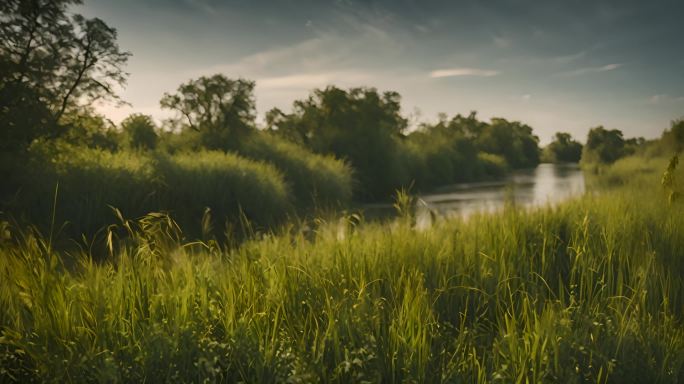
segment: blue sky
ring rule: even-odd
[[[332,84],[344,87],[369,86],[401,93],[404,114],[414,122],[434,121],[440,111],[451,115],[476,110],[483,119],[498,116],[531,124],[544,143],[557,131],[567,131],[583,141],[589,128],[598,125],[622,129],[626,136],[657,137],[670,121],[684,116],[684,1],[537,1],[515,0],[466,1],[238,0],[88,0],[74,11],[101,18],[118,30],[120,46],[133,54],[127,69],[131,75],[122,96],[131,107],[100,106],[99,110],[116,122],[132,112],[148,113],[160,120],[170,115],[159,108],[159,98],[190,78],[217,73],[256,80],[257,113],[261,116],[273,106],[289,111],[294,100],[306,97],[312,89]]]

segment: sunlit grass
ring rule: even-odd
[[[670,205],[659,186],[661,167],[637,174],[632,167],[643,163],[627,160],[606,171],[622,176],[617,187],[556,206],[524,211],[510,206],[500,213],[436,222],[429,231],[416,231],[406,215],[389,224],[361,223],[351,219],[319,224],[313,236],[290,227],[227,251],[211,243],[181,244],[172,222],[162,215],[151,215],[127,226],[133,237],[111,243],[112,258],[96,264],[85,254],[56,254],[43,238],[15,229],[0,248],[0,364],[3,379],[60,381],[245,382],[606,382],[624,383],[677,382],[684,378],[684,258],[684,208],[678,203]]]

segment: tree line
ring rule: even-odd
[[[499,177],[512,170],[533,167],[542,161],[561,162],[610,163],[644,146],[645,139],[624,139],[621,131],[597,127],[590,130],[584,146],[567,133],[558,132],[548,146],[541,148],[531,126],[499,117],[484,121],[475,114],[449,116],[441,114],[436,122],[421,124],[413,130],[401,112],[401,96],[395,92],[382,92],[368,86],[345,89],[334,86],[313,90],[308,97],[294,102],[289,112],[275,108],[266,113],[264,126],[257,125],[254,89],[256,82],[245,79],[233,79],[221,74],[191,79],[161,97],[160,106],[177,113],[160,128],[150,116],[135,113],[116,126],[92,110],[93,102],[103,100],[121,102],[115,90],[124,85],[127,77],[124,68],[131,54],[118,47],[116,30],[99,19],[67,14],[67,9],[81,1],[75,0],[7,0],[0,5],[0,98],[1,150],[5,153],[31,153],[32,147],[52,143],[106,150],[162,151],[169,154],[205,150],[230,152],[260,161],[285,158],[264,153],[278,141],[287,142],[285,151],[333,157],[347,164],[353,172],[355,199],[363,201],[385,199],[397,189],[411,185],[420,190],[451,183]],[[680,121],[663,137],[671,142],[682,142]]]

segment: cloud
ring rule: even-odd
[[[648,101],[651,104],[657,104],[659,103],[667,97],[667,95],[663,94],[658,94],[650,97]]]
[[[299,66],[303,65],[308,68],[321,66],[327,60],[319,53],[325,48],[326,42],[321,38],[312,38],[289,46],[281,47],[263,51],[244,57],[237,62],[222,69],[226,70],[240,72],[249,72],[253,73],[262,72],[270,72],[277,68],[295,63]]]
[[[487,77],[496,76],[500,74],[500,72],[495,70],[491,70],[475,68],[449,68],[447,69],[440,69],[430,72],[429,76],[432,78],[455,77],[460,76],[468,76]]]
[[[297,74],[281,76],[260,78],[256,80],[256,85],[262,89],[272,89],[270,90],[285,89],[296,90],[300,89],[309,90],[309,89],[322,87],[333,84],[349,83],[359,83],[370,80],[372,77],[368,74],[358,71],[341,71],[337,72],[325,72],[302,74]]]
[[[676,97],[671,96],[666,94],[657,94],[648,98],[647,102],[650,104],[654,105],[661,104],[669,104],[680,103],[684,102],[684,96]]]
[[[510,48],[512,45],[512,41],[509,39],[503,36],[495,36],[492,38],[495,46],[499,48]]]
[[[567,77],[576,76],[593,73],[597,73],[616,70],[624,65],[620,63],[613,63],[597,67],[589,67],[581,68],[574,70],[566,72],[560,73],[559,76]]]
[[[290,74],[339,72],[357,68],[387,68],[388,63],[396,63],[404,49],[405,41],[383,28],[369,24],[348,15],[338,17],[338,23],[343,27],[322,26],[312,21],[307,27],[312,37],[286,45],[273,46],[239,58],[228,63],[212,65],[194,69],[190,76],[218,73],[223,73],[233,76],[242,76],[250,78],[266,78],[290,76]],[[345,32],[340,33],[337,29]]]
[[[552,60],[557,63],[566,64],[580,59],[585,57],[587,55],[587,51],[581,51],[576,53],[567,55],[555,56]]]
[[[415,24],[413,27],[415,30],[423,34],[426,34],[430,32],[430,28],[426,26],[419,24]]]
[[[201,0],[185,0],[185,3],[189,6],[211,15],[217,15],[217,11],[215,7],[205,1]]]

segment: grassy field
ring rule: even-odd
[[[109,238],[107,262],[94,263],[87,252],[55,252],[48,237],[4,225],[0,250],[0,381],[109,382],[452,382],[674,383],[684,381],[684,208],[681,203],[669,204],[659,182],[667,160],[627,158],[589,177],[596,193],[556,206],[524,211],[511,204],[501,213],[437,222],[428,230],[414,229],[410,214],[386,224],[366,223],[353,216],[334,221],[292,225],[227,250],[212,242],[182,244],[179,228],[165,215],[149,215],[133,221],[122,221],[112,233],[128,232],[126,239]]]

